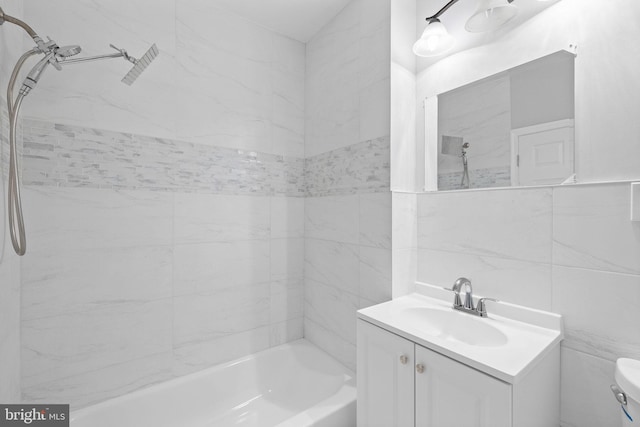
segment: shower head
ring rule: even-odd
[[[65,58],[79,54],[82,50],[80,46],[76,45],[71,45],[69,46],[65,46],[59,47],[55,50],[55,54],[58,56]]]
[[[464,141],[462,137],[443,135],[442,140],[441,153],[445,155],[453,155],[458,156],[463,148]]]
[[[143,56],[139,59],[130,56],[125,49],[121,49],[113,45],[109,45],[118,52],[116,53],[78,58],[74,58],[68,59],[68,56],[74,55],[80,52],[80,46],[68,46],[60,48],[61,53],[58,59],[58,63],[63,65],[90,62],[97,60],[116,58],[122,58],[134,64],[133,68],[126,74],[122,81],[128,85],[132,84],[149,65],[160,52],[154,43]]]
[[[125,58],[134,63],[133,67],[125,76],[121,81],[127,85],[131,85],[150,64],[157,56],[160,53],[157,47],[154,43],[141,58],[137,60],[133,58],[125,56]]]

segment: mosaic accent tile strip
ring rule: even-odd
[[[377,139],[365,141],[346,147],[319,154],[305,159],[304,171],[306,194],[308,197],[379,192],[390,191],[390,138],[386,136]]]
[[[470,188],[511,187],[511,175],[510,166],[503,167],[485,168],[469,170],[470,184]],[[441,174],[438,175],[438,190],[456,190],[461,189],[462,171],[458,172]]]
[[[57,124],[31,119],[23,119],[24,133],[23,180],[24,185],[72,187],[83,187],[224,194],[304,196],[304,159],[218,147],[160,138]]]

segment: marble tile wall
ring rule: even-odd
[[[102,129],[234,149],[295,157],[304,157],[304,109],[305,45],[221,9],[214,2],[163,0],[115,0],[99,3],[89,0],[80,0],[71,4],[63,0],[34,0],[25,3],[24,15],[32,27],[62,44],[80,44],[85,55],[109,53],[109,43],[126,48],[132,56],[141,56],[154,41],[161,53],[132,86],[123,85],[120,80],[131,67],[121,60],[104,61],[65,68],[62,72],[52,72],[41,79],[37,90],[24,106],[26,116],[85,128]],[[149,10],[153,10],[153,19],[149,19]]]
[[[309,158],[322,153],[387,136],[390,132],[390,0],[352,0],[341,12],[307,43],[306,55],[305,100],[306,129],[305,134],[305,156]]]
[[[306,196],[305,201],[305,258],[304,262],[305,288],[304,328],[306,337],[350,368],[355,369],[355,342],[356,310],[391,298],[391,225],[390,162],[390,0],[354,0],[307,44],[305,163]]]
[[[619,356],[640,359],[640,335],[638,324],[637,302],[640,296],[640,223],[629,221],[630,203],[630,183],[600,184],[474,192],[462,192],[418,195],[418,280],[445,286],[450,285],[459,275],[473,279],[475,293],[492,297],[563,314],[566,338],[562,345],[562,424],[567,427],[616,426],[619,422],[619,408],[607,387],[612,383],[615,361]]]
[[[14,254],[11,244],[6,211],[9,146],[8,145],[8,117],[5,100],[0,97],[0,158],[0,185],[2,189],[0,193],[1,224],[0,229],[0,291],[3,296],[0,300],[0,359],[0,401],[5,402],[19,403],[21,398],[20,368],[21,364],[20,357],[20,261],[18,256]]]
[[[79,407],[298,338],[303,336],[303,198],[264,195],[256,196],[42,186],[25,186],[24,197],[25,220],[28,225],[29,253],[22,261],[22,378],[23,400],[31,402],[65,402]]]
[[[20,372],[21,368],[20,353],[20,261],[18,256],[14,254],[9,235],[6,211],[8,166],[9,162],[8,131],[8,114],[4,95],[0,97],[0,190],[0,257],[0,323],[0,402],[11,403],[19,403],[21,399],[21,393]],[[9,24],[0,26],[0,87],[4,94],[13,67],[21,53],[22,29]],[[22,0],[18,0],[2,6],[6,14],[18,16],[22,14],[23,4]],[[21,144],[21,132],[18,132],[18,144]]]
[[[305,337],[316,343],[350,368],[355,370],[356,316],[355,312],[359,309],[391,299],[391,193],[386,192],[305,198]]]
[[[22,274],[22,397],[25,401],[70,403],[77,408],[303,336],[304,201],[305,45],[202,1],[153,0],[96,2],[88,0],[74,2],[33,0],[24,6],[22,17],[41,33],[63,44],[81,43],[84,55],[107,53],[111,42],[138,57],[155,41],[161,53],[131,88],[119,82],[130,67],[123,61],[104,61],[47,72],[23,108],[26,149],[23,163],[24,205],[29,250],[16,271]]]

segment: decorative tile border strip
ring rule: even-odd
[[[304,196],[304,159],[277,155],[190,143],[181,141],[57,124],[31,119],[24,119],[23,185],[49,185],[65,187],[83,187],[228,194],[238,194]]]
[[[390,138],[387,136],[362,142],[307,158],[305,160],[304,170],[306,195],[310,197],[319,196],[353,194],[390,191]]]
[[[160,138],[58,124],[32,119],[21,119],[18,131],[18,150],[22,155],[22,181],[23,185],[128,189],[226,194],[283,195],[297,197],[367,193],[390,191],[390,140],[388,136],[358,143],[304,159],[197,144]],[[5,101],[0,97],[0,149],[2,171],[7,177],[9,156],[8,135],[9,121]],[[453,189],[460,178],[459,173],[439,178]],[[498,181],[491,186],[504,186],[510,175],[506,171],[492,178]]]
[[[22,181],[24,185],[148,190],[224,194],[283,195],[297,197],[363,193],[390,191],[390,157],[389,136],[350,145],[305,159],[191,143],[182,141],[52,123],[33,119],[23,119],[23,172]]]
[[[511,175],[510,166],[499,167],[475,169],[469,170],[470,180],[470,188],[511,187]],[[461,189],[462,171],[456,172],[438,174],[438,190],[454,190]]]

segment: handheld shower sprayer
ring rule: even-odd
[[[14,67],[7,90],[7,102],[9,117],[9,143],[10,147],[8,195],[9,225],[12,244],[15,251],[18,255],[24,255],[26,251],[26,236],[22,211],[16,141],[16,129],[20,108],[25,97],[34,89],[49,64],[58,70],[62,70],[62,65],[85,62],[89,62],[95,60],[122,57],[134,65],[121,81],[130,86],[158,55],[159,51],[154,43],[140,59],[132,58],[125,50],[110,46],[119,52],[110,54],[79,58],[70,58],[81,52],[81,47],[77,45],[59,47],[51,38],[45,42],[29,25],[18,19],[5,14],[0,7],[0,25],[8,22],[23,28],[34,41],[36,46],[22,55]],[[17,96],[13,96],[14,87],[20,71],[27,59],[36,54],[45,55],[30,71],[25,78]]]
[[[466,189],[470,188],[470,181],[468,167],[467,150],[471,145],[467,142],[463,142],[461,150],[461,155],[463,163],[463,174],[461,182],[461,188]]]

